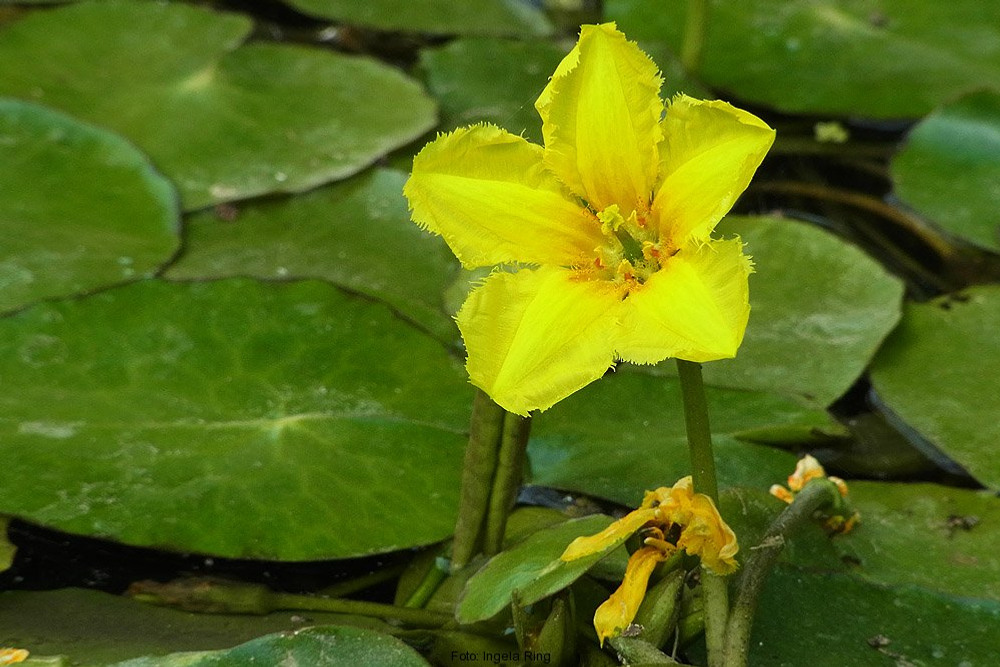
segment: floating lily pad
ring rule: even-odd
[[[445,34],[469,34],[507,36],[536,36],[549,34],[551,27],[542,13],[526,0],[463,0],[457,3],[452,0],[367,0],[360,2],[353,0],[283,0],[288,4],[302,12],[316,17],[383,30]]]
[[[168,261],[179,245],[179,212],[173,187],[153,169],[145,156],[121,137],[40,106],[10,99],[0,100],[0,222],[4,242],[0,251],[0,311],[17,308],[39,300],[89,291],[150,275],[162,264]]]
[[[926,303],[909,305],[899,326],[874,359],[871,374],[874,389],[889,411],[962,466],[984,484],[1000,489],[1000,458],[996,456],[1000,433],[1000,394],[997,390],[997,379],[1000,375],[1000,286],[982,286]]]
[[[0,645],[22,647],[31,651],[32,657],[60,655],[67,657],[73,665],[97,667],[143,656],[160,656],[179,651],[211,651],[226,649],[269,633],[299,630],[302,624],[293,613],[283,612],[259,616],[188,613],[140,603],[127,598],[89,590],[64,589],[55,591],[10,591],[0,594]],[[307,614],[314,624],[352,625],[376,631],[387,626],[378,620],[312,611]],[[378,642],[382,635],[372,633]]]
[[[566,548],[576,537],[598,533],[611,524],[612,518],[602,515],[594,515],[578,519],[570,520],[535,533],[516,545],[494,557],[467,582],[455,615],[461,623],[473,623],[491,618],[510,606],[513,592],[520,592],[520,604],[532,604],[567,587],[582,575],[599,560],[605,557],[615,560],[620,572],[624,572],[627,555],[622,548],[610,554],[605,552],[565,563],[558,560]]]
[[[1000,86],[1000,52],[995,14],[978,0],[930,1],[915,3],[911,0],[879,0],[872,2],[750,0],[745,2],[711,1],[703,60],[699,73],[706,83],[736,96],[788,112],[851,114],[875,117],[919,117],[954,96],[979,86]],[[604,15],[633,39],[663,40],[679,51],[687,3],[652,3],[647,0],[606,0]]]
[[[135,142],[179,188],[185,210],[271,192],[297,192],[356,173],[381,156],[425,133],[435,122],[434,105],[415,82],[375,60],[304,47],[257,42],[241,45],[253,28],[249,18],[179,3],[85,2],[49,11],[31,13],[0,31],[0,61],[17,65],[0,69],[0,93],[37,101],[114,129]]]
[[[391,636],[357,628],[345,627],[313,627],[294,632],[264,636],[231,649],[197,654],[184,654],[139,658],[119,663],[115,667],[242,667],[249,664],[274,665],[314,665],[324,667],[382,667],[389,664],[395,667],[429,667],[428,663],[414,650],[401,641]]]
[[[233,557],[296,560],[339,558],[398,549],[440,540],[451,534],[471,393],[462,367],[437,343],[398,319],[387,307],[346,295],[320,281],[274,284],[237,280],[195,284],[140,283],[80,300],[42,304],[0,321],[0,374],[5,390],[0,398],[0,466],[7,480],[25,480],[0,494],[0,512],[73,533],[107,537],[131,544]]]
[[[251,203],[231,209],[232,217],[222,220],[213,210],[195,214],[186,221],[184,255],[165,272],[166,278],[182,280],[243,276],[266,278],[321,278],[384,302],[446,341],[457,339],[458,331],[452,319],[444,312],[443,293],[456,272],[458,264],[441,239],[425,233],[412,223],[401,191],[407,175],[389,170],[378,170],[294,197]]]
[[[1000,541],[1000,498],[989,492],[978,492],[928,484],[895,484],[864,482],[850,482],[851,500],[861,515],[861,524],[848,535],[831,540],[852,574],[881,584],[918,587],[959,597],[988,599],[1000,603],[1000,589],[995,584],[1000,578],[1000,555],[995,547]]]
[[[986,666],[995,663],[997,648],[996,629],[1000,623],[1000,603],[956,598],[907,587],[882,587],[847,576],[810,573],[779,565],[768,580],[755,620],[750,645],[750,664],[780,667],[842,667],[846,665],[881,667],[892,665]]]
[[[674,379],[638,373],[619,373],[604,378],[568,398],[535,419],[529,449],[532,483],[599,496],[636,507],[646,490],[673,484],[691,472],[679,383]],[[738,441],[736,437],[765,439],[770,431],[798,431],[803,441],[814,431],[838,430],[824,411],[803,407],[789,399],[762,393],[708,388],[708,401],[721,486],[755,486],[766,489],[776,481],[783,480],[795,466],[795,457],[780,450]]]
[[[892,171],[896,194],[904,201],[944,229],[984,248],[1000,252],[1000,93],[983,91],[963,97],[936,110],[911,131],[904,147],[892,160]]]

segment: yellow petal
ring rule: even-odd
[[[691,239],[707,240],[712,230],[744,191],[774,140],[775,132],[757,117],[721,101],[702,101],[680,95],[669,104],[662,122],[663,140],[660,146],[660,174],[663,179],[655,197],[653,208],[662,233],[679,246]]]
[[[546,164],[576,194],[586,200],[597,212],[617,203],[626,219],[638,206],[644,214],[648,207],[659,164],[657,145],[661,137],[659,122],[664,107],[659,92],[661,82],[656,65],[633,43],[610,24],[583,26],[577,46],[563,61],[535,105],[542,117]]]
[[[425,228],[442,235],[461,262],[468,268],[511,262],[570,265],[589,260],[601,239],[600,229],[543,165],[541,148],[494,126],[476,125],[442,135],[424,147],[414,160],[412,174],[404,188],[415,222]]]
[[[508,411],[525,416],[531,410],[543,410],[600,377],[613,365],[612,338],[621,301],[618,291],[610,281],[582,281],[575,272],[554,267],[542,267],[536,270],[523,269],[515,274],[498,271],[490,275],[484,284],[473,291],[456,317],[468,351],[467,369],[473,384],[481,388]]]
[[[769,494],[788,504],[792,503],[794,499],[794,495],[786,488],[778,484],[773,484],[769,490]]]
[[[609,550],[620,545],[646,523],[654,519],[658,512],[654,509],[638,509],[611,524],[601,532],[595,535],[578,537],[569,545],[559,559],[565,561],[571,561],[600,552]]]
[[[623,304],[623,325],[617,347],[618,358],[637,363],[655,363],[669,357],[701,362],[734,356],[743,338],[749,314],[748,277],[753,265],[742,252],[742,244],[738,239],[713,241],[699,246],[688,246],[666,261],[663,267],[638,289],[631,292]]]
[[[634,618],[646,592],[648,581],[657,564],[667,559],[669,556],[655,547],[643,547],[635,552],[629,559],[622,584],[596,611],[593,622],[602,646],[606,638],[615,636],[629,626]]]

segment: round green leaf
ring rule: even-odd
[[[435,542],[451,534],[471,395],[463,368],[437,343],[399,320],[387,307],[346,295],[320,281],[272,284],[237,280],[198,284],[139,283],[81,300],[42,304],[0,321],[0,468],[9,482],[0,498],[0,511],[70,532],[107,537],[127,543],[231,557],[306,560],[355,556]]]
[[[770,576],[756,614],[750,644],[750,664],[778,667],[819,667],[917,665],[948,667],[993,665],[998,648],[996,629],[1000,623],[1000,603],[962,599],[905,587],[882,587],[843,575],[829,575],[799,571],[780,564]]]
[[[712,0],[700,74],[706,83],[740,97],[788,112],[851,114],[875,117],[919,117],[950,98],[976,87],[1000,84],[1000,59],[994,7],[985,7],[980,0],[922,1],[904,0],[787,2],[783,0]],[[687,2],[652,3],[647,0],[607,0],[604,14],[632,39],[664,40],[679,52]]]
[[[605,557],[616,559],[616,564],[623,573],[627,556],[623,549],[602,551],[595,555],[564,563],[558,559],[576,537],[599,533],[614,520],[605,515],[592,515],[584,518],[570,520],[534,533],[518,544],[494,557],[467,582],[456,611],[456,616],[460,623],[467,624],[489,619],[510,606],[514,592],[519,592],[519,603],[526,605],[536,602],[570,585],[598,561]]]
[[[860,513],[861,521],[851,533],[830,541],[853,574],[884,585],[917,587],[959,597],[989,599],[1000,603],[1000,589],[995,585],[1000,579],[1000,554],[995,546],[1000,542],[1000,500],[993,493],[972,491],[929,484],[896,484],[865,482],[850,482],[850,497],[853,505]]]
[[[108,665],[143,656],[158,656],[183,651],[196,660],[199,652],[226,649],[270,633],[299,630],[303,621],[300,617],[286,611],[263,615],[197,614],[140,603],[127,597],[80,589],[63,589],[52,591],[7,591],[0,594],[0,645],[27,648],[33,656],[66,655],[68,664],[92,667]],[[308,617],[312,624],[351,625],[372,630],[391,629],[382,622],[369,618],[310,611]]]
[[[1000,460],[996,455],[996,446],[1000,439],[1000,394],[997,390],[997,379],[1000,375],[1000,286],[983,286],[970,289],[959,295],[943,297],[928,303],[909,305],[899,326],[874,359],[871,375],[874,388],[888,410],[961,465],[982,483],[996,488],[1000,487]]]
[[[122,132],[150,155],[156,165],[178,185],[185,210],[271,192],[297,192],[358,172],[381,156],[425,133],[435,122],[434,105],[415,82],[375,60],[297,46],[256,42],[240,46],[253,27],[249,19],[180,3],[109,2],[87,2],[45,12],[35,12],[7,26],[0,34],[0,61],[18,64],[0,70],[0,93],[39,101]]]
[[[534,143],[542,144],[541,120],[533,104],[566,51],[552,42],[515,42],[497,39],[457,39],[442,47],[421,51],[421,62],[429,92],[438,99],[441,107],[441,120],[445,130],[481,122],[490,122],[515,134],[522,134]]]
[[[312,665],[316,667],[423,667],[430,665],[418,653],[401,641],[391,636],[358,628],[329,626],[308,628],[292,633],[284,633],[264,636],[231,649],[197,654],[184,654],[139,658],[118,663],[113,667],[243,667],[247,665]]]
[[[170,258],[179,245],[179,212],[173,187],[153,169],[145,157],[121,137],[37,105],[0,98],[0,233],[5,238],[0,253],[0,310],[14,309],[42,299],[89,291],[149,275]]]
[[[671,485],[691,472],[679,383],[675,379],[655,377],[642,373],[622,372],[606,377],[571,396],[534,420],[529,450],[532,483],[580,492],[637,506],[646,490]],[[765,488],[785,478],[795,466],[795,457],[782,451],[738,441],[736,437],[760,439],[771,430],[800,430],[804,440],[809,432],[834,427],[823,411],[805,408],[788,399],[763,393],[708,388],[707,392],[720,486],[754,486]]]
[[[457,3],[452,0],[366,0],[362,3],[355,0],[283,0],[288,4],[302,12],[321,18],[383,30],[417,32],[436,34],[471,34],[505,36],[546,35],[552,30],[544,15],[524,0],[463,0]]]
[[[1000,251],[1000,123],[1000,93],[983,91],[965,96],[938,109],[914,128],[909,135],[905,146],[892,160],[892,171],[896,194],[904,201],[947,231],[985,248]]]
[[[861,250],[811,225],[784,219],[729,217],[718,227],[720,235],[738,234],[746,243],[746,251],[754,258],[755,272],[750,279],[751,314],[745,337],[736,358],[704,364],[704,378],[711,385],[798,395],[815,405],[826,406],[845,392],[859,377],[882,342],[899,320],[904,285]]]
[[[442,294],[457,272],[457,262],[442,240],[423,231],[411,222],[402,190],[407,175],[395,171],[377,170],[297,196],[245,204],[231,210],[233,217],[222,220],[214,210],[197,213],[186,219],[184,255],[165,272],[166,278],[182,280],[245,276],[265,278],[322,278],[356,292],[383,301],[442,340],[453,341],[458,333],[453,321],[445,312]]]

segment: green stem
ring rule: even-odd
[[[688,361],[676,359],[683,401],[690,457],[691,461],[694,491],[709,496],[718,507],[718,490],[707,403],[700,364]],[[728,592],[725,578],[715,575],[702,568],[702,588],[704,595],[705,633],[709,666],[714,667],[721,664],[728,617]]]
[[[443,561],[445,559],[435,559],[430,568],[426,573],[420,583],[404,603],[403,606],[409,608],[423,608],[430,599],[447,576],[448,572],[437,564],[439,560]]]
[[[490,495],[483,548],[483,552],[488,556],[494,555],[502,550],[507,518],[516,501],[517,494],[522,482],[524,464],[531,423],[530,417],[525,418],[511,413],[506,413],[503,424],[503,429],[496,470]]]
[[[694,74],[699,68],[704,47],[705,37],[708,21],[708,0],[688,0],[683,37],[680,54],[681,63],[687,75]]]
[[[700,363],[676,359],[682,395],[690,456],[691,457],[694,491],[709,496],[718,506],[718,490],[707,405]]]
[[[295,594],[274,593],[274,609],[317,611],[357,615],[396,620],[415,626],[428,627],[442,627],[454,621],[453,617],[449,614],[420,609],[408,608],[379,603],[357,600],[315,597]]]
[[[762,589],[769,573],[784,547],[787,537],[800,525],[810,520],[815,512],[829,506],[837,507],[842,499],[836,485],[825,479],[817,479],[809,482],[790,504],[773,522],[759,545],[751,550],[737,584],[737,592],[725,643],[723,667],[746,667],[748,658],[750,634],[754,615]]]
[[[483,526],[488,510],[493,480],[496,472],[498,452],[500,445],[505,413],[485,392],[477,390],[473,404],[469,439],[464,460],[458,514],[453,545],[451,571],[461,570],[480,549],[483,537]]]

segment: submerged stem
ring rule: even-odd
[[[452,552],[452,572],[463,568],[480,549],[484,535],[484,523],[488,512],[493,481],[495,476],[504,420],[506,411],[498,405],[483,391],[477,390],[473,404],[469,439],[464,460],[458,514]]]
[[[527,444],[530,431],[531,419],[506,412],[504,417],[501,442],[498,455],[497,465],[489,500],[488,512],[486,518],[483,552],[489,557],[501,551],[508,516],[515,503],[522,479]]]

